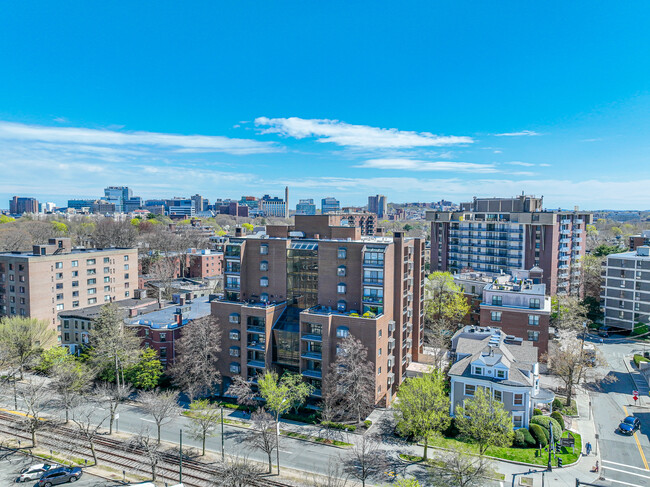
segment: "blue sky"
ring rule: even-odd
[[[345,204],[365,204],[368,194],[383,193],[392,201],[468,200],[473,196],[508,196],[526,192],[544,196],[547,207],[618,208],[649,208],[650,50],[647,2],[541,2],[337,1],[243,2],[86,2],[13,2],[5,4],[0,19],[0,208],[15,193],[64,204],[70,196],[99,196],[106,185],[129,185],[142,197],[202,194],[210,199],[282,193],[288,183],[293,206],[299,198],[335,196]]]

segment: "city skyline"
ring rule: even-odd
[[[91,9],[82,2],[70,2],[59,8],[39,2],[29,5],[11,4],[0,24],[0,61],[8,74],[0,79],[0,201],[19,194],[61,204],[70,197],[100,194],[105,185],[139,186],[142,198],[202,194],[209,198],[238,198],[244,194],[280,194],[287,184],[291,189],[292,209],[299,199],[333,196],[348,205],[364,205],[369,194],[384,193],[391,202],[452,200],[457,203],[478,196],[544,195],[546,208],[648,209],[648,174],[645,136],[650,120],[647,69],[634,53],[649,42],[642,20],[646,5],[620,6],[615,10],[554,3],[552,8],[511,3],[497,7],[456,2],[452,5],[419,3],[375,9],[368,3],[308,6],[293,2],[256,6],[198,4],[191,11],[167,2],[156,10],[120,2]]]

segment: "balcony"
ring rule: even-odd
[[[395,347],[395,338],[391,337],[388,340],[388,348],[389,350],[393,350]]]
[[[566,225],[571,224],[571,220],[569,219],[562,219],[561,222],[561,224]]]
[[[301,358],[307,359],[310,360],[315,360],[322,361],[322,354],[321,352],[311,351],[306,351],[301,354]]]
[[[389,355],[388,357],[387,364],[388,368],[392,368],[393,367],[395,363],[395,359],[394,355]]]
[[[383,286],[384,282],[384,278],[378,278],[364,277],[362,281],[364,285],[379,286]]]
[[[257,326],[251,325],[247,325],[247,332],[250,333],[265,334],[265,328]]]
[[[321,370],[311,369],[305,369],[301,372],[303,376],[311,378],[322,379],[322,372]]]
[[[247,366],[250,367],[254,368],[263,369],[265,368],[265,362],[257,360],[248,360],[247,362]]]
[[[392,320],[388,322],[388,332],[390,333],[394,332],[395,328],[395,321]]]
[[[564,237],[560,239],[560,243],[563,244],[567,244],[571,242],[571,239],[566,237]]]
[[[313,389],[313,390],[311,394],[312,397],[322,398],[322,390],[320,389]]]
[[[264,352],[265,350],[265,344],[257,341],[252,341],[247,343],[247,348],[248,350],[252,350]]]
[[[302,340],[316,342],[322,342],[322,335],[312,334],[303,334],[301,337]]]
[[[366,267],[379,267],[383,268],[384,266],[384,260],[382,259],[364,259],[363,262],[363,266]]]
[[[368,296],[364,295],[362,298],[362,302],[366,303],[377,304],[383,304],[383,297],[375,296]]]

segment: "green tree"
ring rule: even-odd
[[[15,219],[11,217],[4,215],[0,215],[0,224],[10,223],[11,222],[15,222]]]
[[[242,226],[248,233],[252,233],[254,229],[254,227],[252,224],[248,223],[243,223]]]
[[[455,327],[469,311],[469,305],[460,287],[455,283],[452,275],[448,272],[443,272],[437,271],[429,275],[425,283],[425,316],[428,322],[442,321],[451,326]]]
[[[510,415],[503,407],[502,403],[492,399],[489,390],[482,388],[477,388],[474,397],[465,401],[464,406],[456,407],[455,422],[461,434],[473,438],[479,448],[480,456],[484,455],[488,448],[492,446],[506,447],[511,445],[514,433]]]
[[[43,350],[38,360],[38,364],[34,367],[38,372],[49,375],[53,367],[60,364],[73,364],[76,360],[75,356],[71,355],[67,347],[53,347],[46,350]]]
[[[202,442],[202,456],[205,456],[206,448],[206,441],[207,437],[216,436],[217,428],[221,421],[221,413],[220,408],[216,405],[211,403],[206,399],[201,400],[195,400],[190,403],[190,410],[189,417],[191,424],[189,435],[194,439]]]
[[[593,255],[596,257],[604,257],[611,254],[621,253],[627,250],[616,245],[599,244],[593,251]]]
[[[137,363],[126,369],[124,375],[127,382],[139,389],[150,390],[158,386],[163,372],[163,368],[156,351],[151,348],[146,348],[141,354],[140,358]]]
[[[437,369],[430,373],[425,374],[421,377],[407,379],[400,387],[397,392],[398,401],[394,405],[397,428],[402,434],[414,437],[415,439],[424,441],[424,451],[423,458],[427,459],[428,440],[448,427],[450,422],[449,411],[449,399],[445,392],[445,376]]]
[[[48,322],[33,318],[29,318],[15,316],[3,318],[0,322],[0,355],[4,355],[10,363],[18,368],[21,380],[23,379],[24,369],[37,361],[43,350],[55,345],[56,343],[56,332],[49,328]]]
[[[68,228],[66,224],[62,222],[56,221],[52,221],[51,223],[53,228],[56,232],[60,234],[65,235],[68,233]]]
[[[583,325],[587,320],[587,307],[580,300],[577,296],[567,295],[553,297],[551,301],[551,323],[559,329],[579,331],[583,329]]]

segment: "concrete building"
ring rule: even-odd
[[[27,316],[47,321],[55,329],[57,322],[57,314],[61,311],[86,307],[98,304],[132,297],[131,292],[138,287],[138,258],[137,249],[72,249],[70,238],[52,238],[47,245],[35,245],[32,252],[16,252],[0,254],[0,316]]]
[[[9,210],[10,214],[15,215],[21,215],[24,213],[39,213],[39,203],[35,198],[14,196],[9,202]]]
[[[124,212],[129,213],[138,210],[142,209],[144,205],[143,198],[135,196],[131,197],[124,202]]]
[[[184,198],[177,197],[165,201],[168,211],[170,218],[183,218],[183,219],[195,216],[195,210],[194,201],[189,198]]]
[[[629,237],[629,250],[634,251],[637,247],[642,246],[650,246],[650,230],[644,230],[641,234],[637,235],[633,235]]]
[[[133,197],[132,191],[130,188],[126,187],[111,186],[104,189],[105,201],[106,199],[109,203],[113,203],[117,212],[125,212],[125,204],[129,199]]]
[[[296,215],[316,215],[316,206],[313,199],[301,199],[296,206]]]
[[[321,200],[321,214],[332,213],[336,213],[341,211],[339,199],[338,200],[333,197],[326,197]]]
[[[264,195],[259,201],[259,209],[262,216],[269,217],[278,217],[285,218],[287,209],[285,200],[277,197],[271,197],[268,195]]]
[[[452,354],[454,362],[449,371],[450,381],[450,416],[455,416],[458,407],[463,405],[464,401],[473,397],[480,387],[489,392],[493,399],[502,403],[505,410],[511,414],[514,428],[528,427],[534,408],[539,404],[550,404],[554,398],[554,392],[539,387],[539,367],[537,359],[537,348],[517,338],[508,336],[502,331],[496,328],[467,326],[457,332],[452,339]]]
[[[588,212],[552,210],[542,210],[542,198],[522,195],[514,198],[476,198],[470,203],[461,203],[460,211],[426,211],[426,219],[431,222],[431,270],[458,272],[464,270],[511,273],[515,271],[539,267],[543,270],[544,283],[549,294],[580,294],[581,260],[585,253],[584,241],[586,225],[592,222],[592,214]]]
[[[341,224],[340,218],[333,215],[296,216],[295,226],[266,226],[266,234],[229,239],[225,252],[225,293],[223,298],[212,301],[212,313],[224,327],[223,355],[221,359],[224,391],[235,376],[240,375],[254,383],[258,374],[272,368],[298,372],[316,388],[314,396],[319,397],[323,378],[335,359],[340,340],[351,334],[363,342],[376,369],[375,400],[378,404],[390,403],[398,386],[406,376],[406,369],[412,361],[417,361],[423,346],[424,240],[408,239],[398,232],[392,237],[363,237],[360,228]]]
[[[387,200],[386,196],[382,195],[377,195],[373,196],[368,196],[368,210],[369,212],[377,214],[378,218],[382,219],[386,217],[388,213],[387,208]]]
[[[635,251],[608,255],[602,269],[603,283],[601,293],[601,303],[604,313],[604,324],[613,328],[632,331],[636,323],[650,324],[650,246],[638,246]]]

